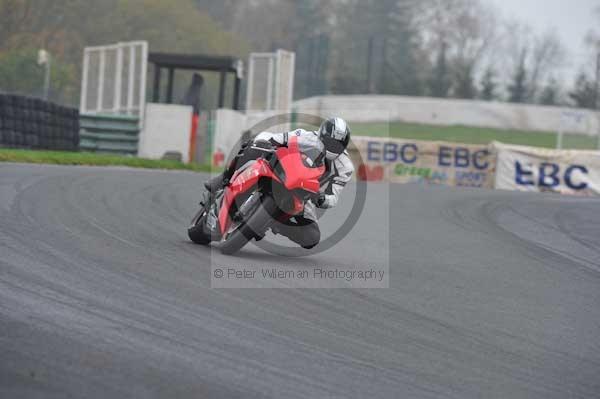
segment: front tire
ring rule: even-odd
[[[270,196],[266,196],[253,214],[240,227],[230,234],[228,238],[221,244],[220,249],[222,254],[227,255],[233,255],[241,249],[258,234],[264,233],[272,222],[277,209],[274,200]]]

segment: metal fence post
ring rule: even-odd
[[[113,112],[119,113],[121,109],[121,95],[122,83],[123,61],[123,47],[119,45],[116,49],[116,58],[115,77],[113,99]]]

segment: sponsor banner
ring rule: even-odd
[[[357,178],[361,180],[376,181],[384,181],[398,183],[427,183],[454,186],[492,188],[495,169],[495,159],[490,153],[488,146],[451,143],[383,138],[353,137],[353,146],[350,151],[357,171]]]
[[[600,195],[600,151],[556,150],[502,144],[494,141],[490,146],[497,157],[497,169],[495,179],[495,188],[509,190],[547,192],[584,196],[595,196]]]

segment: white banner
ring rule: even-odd
[[[439,184],[451,186],[492,188],[495,163],[487,145],[474,145],[454,143],[371,137],[353,137],[351,146],[349,150],[357,171],[357,179],[367,181],[383,181],[395,183],[420,183]]]
[[[502,144],[494,141],[491,146],[497,155],[495,185],[495,189],[542,192],[554,192],[564,194],[583,196],[600,196],[600,151],[560,150],[554,150]]]

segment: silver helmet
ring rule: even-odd
[[[323,122],[319,130],[319,135],[325,146],[327,159],[331,161],[334,160],[342,154],[346,149],[349,143],[351,134],[349,127],[345,120],[335,117],[337,118],[330,118]]]

